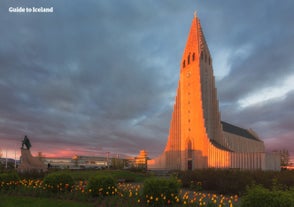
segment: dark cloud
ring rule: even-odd
[[[217,81],[218,89],[223,120],[230,121],[246,128],[253,128],[265,142],[268,150],[286,148],[294,154],[294,149],[288,146],[293,146],[293,141],[290,140],[294,137],[293,128],[293,109],[292,104],[294,86],[289,86],[287,95],[276,96],[278,98],[268,98],[262,93],[264,89],[281,88],[286,79],[293,75],[293,67],[294,63],[292,58],[294,42],[294,29],[290,24],[291,19],[294,17],[290,10],[294,6],[293,2],[288,1],[280,4],[276,1],[271,1],[266,3],[262,2],[255,3],[243,2],[243,7],[238,3],[243,9],[231,10],[231,15],[219,15],[226,23],[221,24],[223,28],[220,36],[225,40],[221,43],[217,43],[230,53],[230,58],[228,59],[229,73]],[[240,108],[239,102],[254,94],[259,94],[266,100]],[[227,36],[222,32],[226,31]],[[232,7],[226,7],[226,10]]]
[[[58,1],[15,1],[5,0],[0,2],[1,43],[0,48],[0,139],[5,143],[9,140],[17,143],[27,133],[33,140],[34,146],[46,154],[46,146],[50,146],[51,151],[56,153],[62,150],[69,152],[73,150],[79,153],[95,153],[109,151],[116,153],[136,154],[143,148],[150,152],[151,156],[159,154],[163,149],[167,138],[179,74],[179,64],[189,30],[194,10],[198,10],[206,38],[213,57],[222,57],[225,51],[229,55],[226,60],[229,67],[226,74],[219,78],[217,83],[222,114],[223,119],[247,128],[254,128],[266,141],[277,137],[289,137],[293,133],[291,128],[293,93],[288,93],[284,98],[242,108],[238,104],[244,97],[266,87],[279,87],[280,82],[293,73],[292,47],[294,43],[292,21],[293,2],[261,1],[196,2],[191,0],[183,2],[150,1],[145,2],[112,0],[108,1],[97,1],[91,0],[83,2],[62,0]],[[8,6],[54,6],[54,14],[14,14],[8,12]],[[219,63],[214,60],[214,68],[217,73],[223,73],[218,67]]]
[[[266,149],[269,151],[285,149],[288,149],[291,154],[294,154],[294,149],[291,147],[294,146],[293,132],[294,124],[294,113],[293,109],[294,95],[294,90],[293,90],[285,95],[285,97],[273,99],[264,102],[252,105],[245,108],[242,108],[234,106],[224,107],[225,109],[222,114],[224,119],[232,122],[238,125],[246,128],[250,128],[257,132],[262,140],[263,139],[266,145]]]

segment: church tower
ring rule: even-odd
[[[257,169],[262,168],[264,153],[264,143],[252,132],[221,121],[215,84],[215,79],[213,74],[212,59],[202,31],[200,21],[195,12],[186,44],[180,64],[180,75],[170,127],[167,144],[162,155],[148,162],[148,169],[163,169],[186,170],[209,168],[242,168]]]

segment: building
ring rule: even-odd
[[[42,157],[42,162],[50,168],[65,169],[105,169],[109,168],[116,169],[122,169],[128,167],[132,164],[134,159],[133,158],[123,157],[112,157],[106,156],[108,157],[100,156],[89,156],[79,155],[75,155],[71,158],[57,157],[54,158]]]
[[[20,164],[20,160],[18,160],[10,158],[1,158],[0,156],[0,171],[3,168],[17,168],[19,165]]]
[[[208,168],[230,168],[256,170],[256,169],[267,170],[280,170],[279,156],[276,154],[269,154],[265,153],[264,143],[253,130],[244,129],[222,121],[219,109],[212,64],[212,59],[198,18],[195,13],[192,23],[180,65],[180,75],[170,127],[168,139],[164,152],[159,157],[148,161],[148,169],[188,170]]]
[[[71,158],[59,158],[61,157],[55,158],[45,158],[47,157],[42,158],[43,162],[49,167],[53,168],[66,169],[97,169],[108,168],[111,164],[110,160],[107,159],[107,157],[86,156],[85,156],[76,155]]]
[[[134,166],[138,168],[146,169],[147,167],[148,153],[144,150],[140,150],[139,154],[138,156],[134,158],[134,164],[135,162]]]

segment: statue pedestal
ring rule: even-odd
[[[43,163],[38,157],[33,157],[31,154],[30,150],[26,149],[21,149],[21,162],[18,168],[18,171],[21,172],[27,172],[34,171],[41,172],[45,172],[47,171],[47,167]]]

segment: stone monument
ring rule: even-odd
[[[34,171],[41,172],[45,172],[47,171],[47,167],[46,166],[41,160],[39,157],[33,157],[30,151],[30,149],[32,146],[27,136],[25,136],[22,142],[20,164],[18,168],[18,171],[21,172],[27,172]]]

